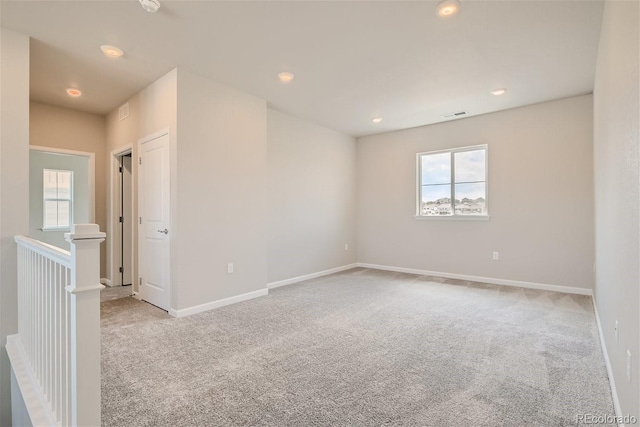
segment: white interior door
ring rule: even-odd
[[[138,168],[139,190],[138,194],[139,206],[139,265],[140,275],[139,290],[141,298],[165,310],[169,310],[170,302],[170,284],[169,275],[171,230],[170,225],[170,165],[169,134],[165,132],[139,141],[139,163]]]

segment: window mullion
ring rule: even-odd
[[[451,151],[450,158],[450,173],[451,179],[450,177],[451,185],[451,199],[452,215],[455,215],[455,153]]]
[[[423,203],[422,198],[422,159],[423,155],[417,154],[417,175],[416,179],[417,185],[417,199],[418,201],[416,209],[416,215],[422,215],[422,207]]]

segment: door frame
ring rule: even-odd
[[[110,278],[105,284],[109,286],[122,286],[122,276],[118,270],[119,266],[117,261],[121,256],[121,248],[120,237],[117,232],[119,227],[119,214],[118,210],[119,206],[120,191],[118,183],[119,169],[120,165],[119,158],[130,153],[134,156],[133,147],[132,143],[111,151],[109,159],[110,160],[109,175],[109,206],[108,213],[107,244],[107,268]],[[135,250],[136,233],[134,232],[132,237],[131,248],[133,272],[132,273],[133,280],[132,289],[137,289],[136,284],[137,266],[135,263],[134,248]],[[135,186],[132,182],[131,201],[134,212],[133,219],[135,219],[135,211],[138,207],[134,204],[135,198]],[[136,169],[135,162],[132,161],[132,178],[135,180]]]
[[[173,236],[175,230],[173,218],[172,199],[173,194],[171,189],[173,152],[172,152],[170,128],[166,127],[139,139],[136,146],[137,150],[132,162],[136,174],[134,187],[139,191],[140,181],[137,177],[137,168],[139,163],[135,162],[136,158],[140,161],[141,157],[140,151],[140,147],[146,143],[167,135],[169,138],[169,146],[167,149],[169,157],[169,181],[170,185],[169,192],[169,228]],[[168,271],[167,286],[167,291],[169,300],[168,303],[167,311],[171,316],[174,298],[173,299],[172,272],[173,257],[172,250],[172,237],[169,242],[169,262],[167,266]],[[134,285],[137,292],[134,292],[134,297],[141,300],[142,298],[139,286],[141,279],[141,273],[137,264],[136,269],[136,274],[134,277]],[[138,261],[140,263],[142,246],[140,241],[144,235],[138,226],[136,234],[134,232],[134,239],[138,243],[136,253]],[[141,218],[140,205],[140,200],[139,198],[133,208],[136,209],[136,217]]]
[[[89,186],[88,190],[89,196],[89,220],[91,223],[95,223],[95,153],[73,150],[50,147],[30,145],[29,148],[31,150],[66,155],[73,155],[81,157],[88,157],[88,168]]]

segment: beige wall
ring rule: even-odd
[[[178,310],[265,288],[266,284],[266,102],[183,70],[175,69],[129,100],[130,116],[120,122],[117,109],[107,116],[107,149],[110,162],[113,153],[129,145],[133,145],[133,158],[137,158],[137,143],[140,138],[168,127],[171,137],[171,252],[171,309]],[[134,195],[137,200],[137,162],[134,161]],[[226,274],[227,262],[234,262],[236,271],[232,274]],[[135,254],[134,277],[137,278],[137,241],[135,241]],[[110,229],[115,228],[114,221],[109,221]],[[133,209],[137,217],[137,201]],[[133,287],[137,291],[137,279]]]
[[[29,37],[2,28],[0,32],[0,426],[11,426],[10,365],[5,348],[6,336],[17,332],[17,273],[16,269],[17,253],[14,235],[27,235],[29,230],[28,218],[29,204],[28,198],[29,192],[28,184],[29,164],[28,156],[29,136]]]
[[[637,1],[606,1],[597,64],[594,94],[594,152],[596,240],[596,274],[595,297],[607,350],[613,372],[622,414],[640,415],[640,366],[639,319],[640,307],[640,227],[639,146],[640,142],[639,71],[639,5]],[[628,382],[626,376],[626,352],[628,348],[632,354],[632,381]],[[619,320],[619,341],[615,340],[614,323]]]
[[[359,262],[431,271],[590,289],[593,285],[593,247],[592,96],[581,96],[445,123],[362,138],[358,141],[358,256]],[[479,144],[489,144],[489,221],[414,220],[416,201],[416,153]],[[492,251],[500,252],[500,261],[492,261]]]
[[[177,158],[177,249],[172,253],[175,263],[173,282],[178,287],[177,310],[267,288],[267,226],[266,101],[259,99],[184,70],[178,69],[178,115],[179,135]],[[235,264],[235,273],[228,274],[226,265],[231,262]]]
[[[268,279],[270,283],[355,263],[357,251],[356,240],[356,190],[355,186],[356,146],[354,138],[274,110],[269,109],[267,113],[268,203]],[[345,251],[344,245],[349,244],[349,249]]]
[[[174,69],[137,94],[129,100],[129,116],[120,122],[117,109],[108,114],[106,118],[106,140],[107,148],[106,152],[107,184],[107,212],[112,214],[107,220],[108,236],[113,237],[113,233],[116,228],[117,215],[114,210],[116,206],[111,203],[113,189],[110,184],[111,180],[113,153],[121,150],[128,146],[132,146],[133,159],[137,159],[137,145],[139,140],[162,129],[169,128],[172,159],[171,169],[175,171],[177,131],[177,70]],[[137,222],[134,222],[134,264],[133,268],[134,290],[137,291],[138,282],[137,255]],[[112,259],[113,239],[107,238],[107,278],[112,279],[114,275]],[[133,164],[134,218],[137,217],[137,168],[138,162],[134,160]],[[176,175],[172,173],[171,183],[172,193],[172,223],[175,212],[175,203]]]
[[[105,116],[92,114],[49,105],[36,102],[30,102],[30,145],[42,146],[95,153],[95,220],[103,232],[107,229],[107,165]],[[106,243],[102,243],[101,248],[101,277],[107,277],[106,265],[107,251]]]

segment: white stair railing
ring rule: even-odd
[[[20,393],[32,425],[71,426],[99,426],[101,419],[100,330],[100,290],[104,287],[99,284],[100,244],[105,237],[96,224],[75,224],[65,238],[70,242],[71,250],[66,251],[33,239],[21,236],[15,238],[18,248],[18,334],[7,337],[6,347],[19,390],[12,389],[12,394]]]

